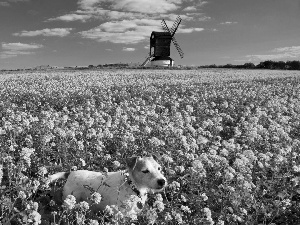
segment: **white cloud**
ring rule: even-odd
[[[123,47],[123,51],[135,51],[135,48]]]
[[[292,46],[290,47],[275,48],[273,51],[274,52],[281,52],[279,53],[283,52],[287,52],[291,54],[294,54],[299,55],[300,53],[300,46]]]
[[[31,51],[44,47],[43,46],[43,45],[33,43],[29,44],[21,43],[8,43],[2,42],[1,45],[3,50],[5,50],[0,53],[0,58],[4,59],[7,58],[15,57],[19,55],[27,55],[34,54],[36,53]]]
[[[285,60],[299,58],[300,56],[300,46],[290,46],[292,47],[288,47],[276,48],[271,51],[272,52],[276,53],[274,54],[256,55],[247,55],[246,57],[251,59],[252,60],[260,60],[264,61],[269,60]]]
[[[140,12],[148,14],[159,13],[163,13],[171,11],[178,9],[180,4],[182,3],[181,0],[174,1],[170,0],[150,0],[152,1],[146,0],[101,0],[79,0],[78,3],[79,7],[84,10],[93,10],[100,7],[107,7],[111,9],[112,10],[118,10],[130,12]]]
[[[207,16],[203,16],[199,18],[198,17],[198,21],[207,21],[211,20],[211,17]]]
[[[23,2],[27,2],[30,0],[7,0],[5,1],[1,1],[0,4],[0,8],[2,6],[6,7],[11,6],[11,3]]]
[[[112,51],[112,49],[104,49],[107,51]]]
[[[2,42],[2,49],[6,50],[15,51],[21,51],[37,49],[43,47],[42,45],[31,43],[33,44],[18,43],[8,43]]]
[[[186,33],[199,32],[204,30],[204,28],[195,28],[191,27],[193,28],[182,28],[177,31],[179,33]]]
[[[196,1],[192,0],[117,0],[78,0],[78,9],[75,11],[55,18],[51,18],[46,21],[63,21],[67,22],[72,21],[76,21],[87,22],[91,20],[99,20],[102,22],[99,26],[78,33],[84,38],[93,39],[100,42],[107,42],[129,44],[133,44],[148,40],[152,31],[162,31],[161,22],[163,18],[166,20],[167,25],[171,28],[178,15],[179,9],[181,13],[180,16],[186,23],[190,21],[206,21],[212,19],[203,13],[194,12],[194,9],[197,9],[208,2],[199,0]],[[203,30],[203,28],[188,27],[182,23],[177,31],[180,33],[185,33],[198,32]],[[182,11],[184,8],[188,12]]]
[[[225,21],[227,22],[222,22],[219,24],[223,25],[226,25],[237,24],[237,22]]]
[[[90,9],[94,7],[98,4],[102,2],[102,0],[79,0],[78,3],[79,7],[83,9]]]
[[[185,8],[184,7],[183,11],[187,11],[187,12],[191,11],[195,11],[198,9],[194,6],[189,6]]]
[[[171,19],[171,16],[176,17],[178,14],[178,10],[183,13],[182,9],[191,10],[198,9],[208,2],[204,1],[184,0],[116,0],[78,0],[78,5],[79,9],[74,12],[71,12],[65,15],[59,16],[55,18],[51,18],[45,21],[54,21],[58,20],[63,21],[80,21],[85,22],[92,19],[102,20],[106,20],[110,21],[112,20],[131,19],[143,19],[141,18],[155,19],[159,17],[159,19],[166,18],[166,17]],[[196,20],[198,15],[190,16],[186,15],[186,13],[181,14],[182,19],[187,21]],[[177,12],[175,14],[171,12]]]
[[[30,0],[6,0],[6,2],[15,2],[13,3],[20,2],[28,2]]]
[[[129,44],[135,44],[149,39],[149,37],[152,31],[162,31],[162,28],[160,24],[162,20],[144,19],[138,20],[130,20],[116,21],[108,22],[104,23],[97,27],[89,30],[80,32],[82,37],[96,40],[100,42],[107,42]],[[198,32],[203,30],[203,28],[187,28],[181,27],[183,28],[178,29],[178,33],[185,33]],[[170,29],[173,22],[171,21],[166,21]]]
[[[17,36],[27,37],[40,36],[54,36],[63,37],[69,35],[72,28],[51,28],[53,29],[45,28],[47,29],[32,31],[25,31],[27,30],[22,31],[19,33],[15,33],[12,35]]]
[[[198,4],[197,5],[198,7],[202,7],[204,5],[210,3],[207,1],[202,1],[200,0]]]
[[[134,44],[142,41],[149,37],[153,30],[160,30],[162,29],[160,25],[160,20],[151,20],[144,19],[140,20],[125,20],[118,22],[119,21],[108,22],[104,23],[97,27],[86,31],[80,32],[81,36],[85,38],[94,39],[100,42],[108,41],[114,43]]]
[[[7,2],[0,2],[0,8],[1,6],[6,7],[11,5]]]
[[[85,22],[89,19],[93,17],[93,15],[84,15],[73,13],[72,14],[68,14],[64,15],[54,18],[50,18],[47,20],[45,21],[66,21],[64,22],[79,21]]]
[[[160,13],[164,13],[176,10],[179,8],[180,1],[174,2],[175,1],[161,0],[150,0],[152,1],[146,0],[115,0],[114,3],[113,9],[118,10],[123,10],[131,12],[139,12],[149,14]]]

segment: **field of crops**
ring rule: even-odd
[[[101,71],[37,72],[27,73],[0,73],[0,224],[177,224],[249,224],[286,224],[295,225],[300,223],[300,71],[226,70],[105,70]],[[156,154],[161,156],[159,163],[164,166],[163,170],[169,184],[164,192],[150,195],[142,213],[137,217],[126,218],[120,213],[112,216],[109,209],[100,213],[97,218],[89,212],[90,205],[85,202],[61,201],[61,187],[64,183],[48,184],[47,175],[57,172],[80,169],[117,171],[125,168],[124,158],[136,155],[142,156]]]

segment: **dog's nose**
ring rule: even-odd
[[[164,179],[158,179],[157,182],[159,186],[164,186],[166,182]]]

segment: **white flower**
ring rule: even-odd
[[[28,166],[30,166],[31,165],[31,161],[30,156],[36,151],[32,148],[30,148],[24,147],[26,148],[22,148],[20,155],[23,160],[25,161]]]
[[[181,210],[185,212],[186,213],[191,213],[191,211],[189,207],[187,206],[181,205]]]
[[[83,167],[86,166],[85,160],[84,160],[81,158],[78,159],[81,161]]]
[[[68,195],[66,199],[64,200],[63,207],[64,207],[69,210],[73,209],[75,206],[76,202],[76,198],[72,195]]]
[[[99,225],[99,224],[97,220],[94,220],[90,219],[88,224],[91,225]]]
[[[78,203],[78,207],[83,211],[85,211],[89,210],[89,204],[85,201],[81,201],[83,202]]]
[[[157,212],[162,212],[163,211],[165,207],[164,208],[164,203],[160,201],[155,201],[153,205],[153,207],[157,209],[159,211]]]
[[[107,205],[104,210],[105,213],[109,215],[113,215],[113,210],[111,206]]]
[[[24,192],[25,191],[20,191],[18,197],[22,199],[26,199],[27,196],[26,195]]]
[[[120,163],[119,161],[114,161],[113,164],[114,169],[115,168],[119,168],[121,164]]]
[[[231,172],[227,171],[226,170],[225,177],[226,181],[231,181],[234,177],[234,176]]]
[[[202,193],[201,196],[203,200],[203,201],[207,201],[208,199],[207,195],[205,194],[207,193]]]
[[[101,202],[102,198],[101,194],[97,192],[95,192],[91,195],[91,199],[93,203],[98,204]]]

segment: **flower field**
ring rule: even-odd
[[[0,224],[179,224],[250,224],[300,224],[300,73],[296,71],[230,70],[121,70],[14,73],[0,74]],[[61,195],[62,181],[50,185],[46,176],[55,172],[82,169],[100,171],[114,171],[125,168],[124,158],[136,155],[141,156],[155,154],[160,156],[159,160],[169,184],[163,193],[150,194],[142,213],[137,217],[125,218],[120,212],[113,216],[111,207],[95,216],[89,210],[91,206],[86,202],[76,202],[72,195],[62,202]],[[101,201],[101,196],[94,194],[92,200],[96,203]]]

